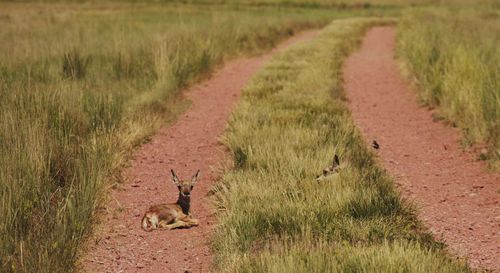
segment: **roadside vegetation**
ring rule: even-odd
[[[228,59],[262,52],[302,29],[325,26],[331,19],[399,14],[399,6],[415,2],[399,0],[372,0],[351,6],[335,0],[288,1],[274,0],[199,0],[158,3],[81,1],[12,1],[0,3],[0,220],[0,272],[66,272],[72,270],[81,241],[91,230],[96,210],[104,201],[106,189],[120,185],[119,170],[132,150],[160,126],[171,121],[189,105],[179,91],[209,75],[210,71]],[[338,20],[328,27],[315,42],[296,47],[277,58],[247,86],[243,101],[231,121],[224,141],[235,155],[235,168],[227,172],[216,193],[221,210],[221,229],[215,241],[217,264],[221,270],[244,272],[308,272],[331,270],[382,272],[405,268],[413,272],[469,272],[465,266],[446,257],[441,248],[421,227],[409,206],[401,200],[388,176],[377,166],[361,141],[344,105],[340,79],[341,61],[356,45],[364,30],[378,21],[369,19]],[[484,13],[485,18],[464,14],[451,20],[451,14],[419,11],[408,14],[399,29],[409,33],[401,36],[400,49],[423,88],[429,104],[442,106],[443,114],[466,130],[470,141],[487,141],[498,152],[498,94],[487,90],[498,90],[498,52],[493,45],[499,36],[487,36],[498,32],[498,13]],[[415,65],[415,58],[428,56],[404,43],[415,38],[432,41],[429,45],[438,57],[440,71],[458,70],[452,74],[437,73],[427,82],[419,77],[428,74],[429,66]],[[318,185],[313,178],[330,163],[335,152],[350,166],[338,176]],[[471,98],[474,109],[462,108],[463,94],[458,92],[454,102],[444,99],[454,79],[471,89],[483,90]],[[452,62],[476,65],[477,71],[460,70]],[[474,116],[461,120],[453,115],[471,110]],[[432,94],[437,81],[449,82],[439,87],[439,96]],[[488,42],[467,54],[461,53],[477,46],[480,38]],[[439,31],[445,42],[437,41],[434,31]],[[453,42],[464,42],[463,48],[452,48]],[[480,125],[469,130],[468,121]],[[494,112],[482,110],[493,105]],[[432,31],[431,22],[439,26]],[[476,37],[467,41],[466,34]]]
[[[398,38],[398,47],[399,55],[417,84],[420,96],[423,102],[432,107],[438,107],[440,117],[463,129],[463,141],[466,146],[475,143],[486,143],[489,148],[489,153],[480,155],[484,159],[490,159],[497,170],[500,166],[500,11],[491,8],[460,9],[456,8],[426,9],[420,9],[405,13],[399,25]]]
[[[206,4],[210,5],[214,4],[219,5],[233,5],[264,6],[287,7],[313,8],[325,8],[348,9],[352,8],[367,9],[375,7],[392,8],[397,8],[413,6],[434,6],[434,7],[442,5],[472,5],[485,4],[498,5],[497,0],[442,0],[438,1],[432,0],[174,0],[177,2],[183,3]]]
[[[172,119],[189,104],[179,96],[181,88],[199,79],[225,60],[243,54],[255,54],[270,48],[279,41],[302,29],[324,25],[335,15],[330,12],[320,11],[305,13],[295,10],[255,10],[166,5],[121,4],[117,3],[99,4],[24,4],[0,3],[0,175],[0,272],[66,272],[71,270],[84,235],[89,232],[93,222],[92,217],[96,209],[102,202],[106,188],[114,186],[120,179],[117,170],[132,149],[159,126]]]
[[[376,164],[372,153],[366,147],[352,121],[344,100],[341,77],[342,60],[356,47],[365,31],[372,25],[385,22],[373,19],[348,19],[335,21],[323,30],[318,38],[311,42],[295,46],[274,59],[256,75],[244,91],[242,100],[230,121],[223,141],[234,155],[234,166],[226,172],[215,190],[220,222],[215,237],[216,271],[227,272],[460,272],[469,272],[468,267],[462,262],[449,258],[443,250],[443,246],[434,240],[417,219],[411,206],[402,200],[389,176]],[[332,162],[334,154],[339,155],[341,164],[347,164],[339,175],[317,182],[314,178]]]

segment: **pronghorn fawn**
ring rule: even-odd
[[[176,203],[154,205],[147,210],[142,219],[142,228],[146,231],[150,231],[154,229],[161,228],[171,229],[185,227],[198,226],[198,220],[193,219],[189,211],[190,207],[190,200],[191,192],[198,179],[200,171],[198,170],[191,180],[180,180],[172,169],[171,171],[172,180],[179,190],[179,195]]]
[[[324,169],[320,175],[317,175],[316,180],[318,182],[340,172],[341,168],[342,170],[345,164],[342,164],[341,166],[339,158],[336,154],[334,156],[332,165],[331,165]]]

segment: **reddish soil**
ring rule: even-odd
[[[500,272],[500,173],[487,173],[485,162],[477,161],[477,155],[470,151],[464,151],[460,145],[460,131],[433,120],[431,111],[419,105],[416,93],[401,76],[397,63],[394,58],[395,32],[393,27],[386,26],[372,28],[365,37],[360,50],[349,58],[345,64],[344,71],[345,87],[353,117],[368,144],[375,140],[381,145],[377,152],[383,165],[393,176],[404,197],[413,201],[419,209],[419,216],[435,236],[447,244],[451,253],[466,258],[473,268],[482,268]]]
[[[222,134],[231,111],[240,96],[240,90],[254,73],[276,53],[296,42],[311,39],[316,35],[317,31],[308,31],[292,37],[267,54],[252,58],[239,59],[228,63],[208,80],[190,88],[185,93],[192,102],[190,109],[178,118],[173,126],[161,129],[153,136],[151,141],[138,149],[135,153],[130,165],[124,172],[127,181],[117,190],[113,191],[101,224],[97,229],[86,256],[81,259],[83,271],[97,272],[207,272],[211,269],[212,257],[209,242],[216,220],[207,195],[219,175],[219,166],[227,155],[225,149],[218,141],[218,137]],[[140,224],[144,212],[153,204],[170,203],[177,201],[178,191],[171,181],[170,168],[175,170],[180,179],[189,178],[200,168],[201,176],[191,195],[191,211],[194,217],[200,221],[200,226],[187,229],[143,231]]]

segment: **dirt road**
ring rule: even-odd
[[[500,272],[500,173],[487,173],[484,162],[478,161],[475,154],[463,150],[460,146],[460,134],[459,130],[434,121],[429,110],[419,105],[415,91],[410,89],[406,81],[402,78],[394,57],[395,37],[395,28],[388,26],[372,28],[364,39],[361,49],[347,60],[344,67],[345,89],[355,122],[361,130],[368,145],[375,139],[379,144],[378,154],[383,165],[393,176],[404,197],[416,203],[419,210],[419,216],[436,236],[448,244],[451,253],[467,258],[473,268],[484,268]]]
[[[307,31],[299,34],[289,39],[267,54],[256,57],[236,60],[228,63],[208,80],[189,89],[185,93],[192,102],[190,109],[180,117],[173,126],[161,129],[153,136],[151,141],[137,150],[129,168],[123,171],[128,181],[112,193],[111,201],[102,220],[106,225],[100,226],[87,254],[82,260],[82,270],[86,272],[208,272],[212,261],[212,254],[209,247],[209,239],[216,220],[210,207],[207,194],[218,175],[217,168],[226,155],[223,146],[218,143],[218,138],[222,133],[232,109],[240,96],[240,91],[251,76],[258,70],[275,54],[294,43],[311,39],[316,35],[317,31]],[[201,168],[201,177],[192,194],[191,201],[191,212],[200,222],[200,226],[189,229],[166,230],[146,232],[140,228],[140,221],[146,209],[153,204],[177,201],[178,190],[170,180],[170,168],[175,170],[180,178],[190,178],[197,170]]]

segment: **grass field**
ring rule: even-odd
[[[83,238],[91,231],[95,211],[105,198],[106,189],[120,184],[119,171],[134,147],[144,141],[160,126],[171,121],[190,104],[180,96],[181,89],[208,76],[213,69],[232,58],[260,53],[302,29],[324,26],[334,18],[399,15],[403,6],[423,2],[395,0],[371,0],[360,3],[331,0],[243,0],[187,0],[168,3],[54,1],[28,3],[0,2],[0,170],[0,272],[64,272],[72,269]],[[390,272],[402,267],[412,272],[468,272],[467,267],[446,257],[438,244],[421,228],[411,208],[400,199],[387,175],[375,164],[369,152],[365,149],[342,101],[340,71],[341,59],[354,49],[363,32],[379,20],[359,18],[334,22],[313,43],[299,46],[276,59],[250,83],[225,135],[225,143],[234,152],[236,167],[227,172],[217,191],[218,204],[225,212],[221,214],[222,227],[215,240],[217,266],[228,271],[247,272],[306,272],[334,270],[350,272]],[[431,105],[440,107],[442,115],[466,130],[467,142],[484,141],[490,143],[493,158],[499,147],[498,46],[498,22],[498,12],[481,13],[468,11],[455,18],[447,11],[432,12],[408,9],[400,27],[400,53],[423,89],[422,98]],[[330,160],[335,152],[351,166],[332,183],[316,184],[312,179]],[[470,70],[460,70],[464,62]],[[452,46],[459,41],[463,47]],[[471,95],[470,90],[482,90]]]
[[[368,27],[382,21],[365,19],[349,19],[332,22],[313,42],[296,46],[273,60],[251,82],[244,91],[243,99],[230,122],[224,140],[234,155],[234,167],[226,172],[216,191],[217,203],[220,210],[220,227],[217,231],[214,246],[218,271],[228,272],[470,272],[465,265],[447,257],[439,243],[435,242],[416,219],[412,208],[401,199],[388,175],[375,163],[373,155],[368,151],[352,121],[343,99],[341,76],[342,59],[353,50]],[[332,160],[334,153],[347,165],[340,175],[318,183],[314,179]]]
[[[179,96],[179,90],[197,80],[226,59],[243,54],[254,54],[270,48],[278,41],[301,29],[324,25],[336,15],[323,11],[305,13],[298,10],[255,10],[172,5],[110,4],[23,4],[1,3],[0,9],[0,108],[0,205],[0,272],[60,272],[72,267],[82,238],[91,229],[93,212],[101,202],[105,189],[114,185],[120,178],[117,171],[132,148],[162,124],[173,118],[189,104]]]
[[[183,3],[216,5],[257,6],[292,7],[307,8],[325,8],[348,9],[352,8],[365,9],[376,7],[393,8],[397,9],[402,8],[420,6],[447,6],[451,5],[468,6],[486,5],[495,6],[498,8],[498,1],[494,0],[411,0],[176,0],[176,2]]]
[[[487,143],[489,147],[489,155],[481,155],[484,159],[489,158],[497,168],[500,167],[500,53],[499,49],[500,33],[500,11],[489,8],[463,9],[448,9],[421,9],[406,13],[399,26],[398,43],[399,54],[410,73],[416,80],[420,93],[420,98],[431,107],[439,107],[440,116],[450,121],[457,126],[463,129],[464,135],[463,142],[467,145],[475,143]]]

